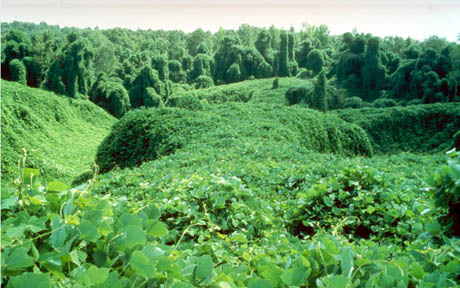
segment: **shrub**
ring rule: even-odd
[[[272,85],[272,89],[278,89],[279,87],[279,79],[277,76],[273,81]]]
[[[202,110],[203,106],[199,99],[193,95],[186,95],[182,96],[172,96],[168,98],[168,100],[167,105],[171,107],[176,107],[191,110]]]
[[[200,130],[214,121],[207,121],[203,115],[186,110],[170,108],[154,109],[150,109],[141,108],[132,111],[126,114],[114,125],[111,132],[102,142],[98,148],[95,163],[100,166],[101,173],[117,167],[123,168],[136,166],[145,161],[155,160],[159,157],[173,153],[187,142],[187,139],[195,134],[192,130]]]
[[[304,68],[301,68],[298,72],[296,76],[296,78],[303,79],[308,79],[312,77],[312,73],[308,70]]]
[[[354,123],[363,128],[371,138],[373,146],[379,151],[386,153],[390,152],[409,151],[425,152],[432,151],[442,151],[450,148],[452,144],[451,140],[455,133],[460,130],[460,110],[457,103],[439,103],[437,104],[429,104],[405,107],[392,107],[384,109],[368,108],[363,108],[359,112],[347,110],[343,110],[339,111],[339,116],[343,119]]]
[[[290,87],[286,92],[285,97],[289,105],[293,105],[298,104],[304,101],[307,101],[308,93],[308,89],[305,87]]]
[[[26,83],[26,69],[22,61],[21,61],[17,59],[13,59],[9,64],[10,71],[11,75],[11,79],[12,81],[16,81],[20,83],[25,85]]]
[[[346,108],[352,108],[356,109],[357,108],[361,108],[364,106],[364,102],[363,101],[360,97],[356,96],[352,96],[354,97],[347,98],[345,99],[343,107]]]
[[[395,100],[391,99],[381,98],[374,101],[373,104],[376,108],[380,108],[391,107],[398,106],[398,104]]]
[[[199,76],[195,79],[194,84],[195,89],[199,89],[213,87],[214,85],[213,79],[211,77],[203,75],[202,75],[200,76]]]

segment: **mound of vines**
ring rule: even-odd
[[[364,129],[368,134],[376,151],[386,153],[405,151],[421,152],[438,151],[444,151],[453,145],[453,137],[460,129],[460,106],[456,103],[439,103],[427,105],[419,105],[407,107],[377,108],[364,108],[357,111],[349,109],[339,111],[338,114],[342,119],[356,124]]]
[[[279,141],[302,147],[308,150],[349,155],[364,155],[369,156],[373,154],[373,150],[369,140],[364,130],[353,124],[345,122],[333,115],[328,115],[312,110],[296,107],[287,107],[279,105],[255,105],[236,103],[227,103],[210,108],[208,111],[193,111],[175,108],[153,109],[139,109],[126,114],[119,122],[114,125],[110,135],[106,137],[99,147],[96,157],[96,162],[104,173],[116,167],[123,168],[137,166],[144,162],[154,160],[160,157],[174,153],[177,149],[194,149],[192,143],[207,146],[207,150],[245,145],[249,142],[257,141],[263,143],[269,141]],[[238,119],[238,125],[235,125],[235,119]]]

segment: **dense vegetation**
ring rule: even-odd
[[[236,31],[222,29],[213,35],[199,29],[189,35],[179,31],[90,30],[15,22],[2,24],[2,75],[2,79],[1,287],[34,287],[174,287],[266,288],[275,287],[459,287],[460,283],[460,164],[459,45],[434,37],[422,42],[394,37],[382,39],[355,33],[332,37],[325,26],[286,31],[242,26]]]
[[[203,88],[261,78],[297,76],[301,79],[313,79],[317,86],[309,94],[311,107],[322,111],[344,107],[361,107],[375,101],[375,105],[402,105],[419,103],[460,102],[460,45],[433,36],[421,42],[408,38],[393,37],[377,38],[369,34],[347,33],[337,36],[331,36],[326,26],[304,26],[299,32],[292,29],[285,31],[272,27],[265,29],[242,24],[237,30],[220,30],[214,34],[198,29],[188,34],[181,31],[145,30],[132,31],[118,28],[104,30],[94,29],[62,28],[40,24],[15,22],[2,24],[2,78],[45,89],[73,98],[88,98],[118,118],[131,109],[142,107],[156,107],[167,101],[177,85],[186,90]],[[340,89],[333,96],[334,105],[330,106],[326,91]],[[304,102],[299,99],[288,97],[289,104]]]
[[[116,120],[107,113],[89,101],[78,100],[62,97],[43,90],[34,89],[12,82],[2,81],[1,90],[2,97],[1,112],[2,119],[1,152],[2,180],[15,178],[18,174],[18,163],[24,147],[28,152],[28,165],[32,168],[40,168],[44,175],[70,180],[84,170],[91,167],[98,146],[102,140],[109,132],[110,128]]]

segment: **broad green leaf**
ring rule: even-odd
[[[457,164],[457,163],[453,161],[449,163],[448,168],[448,173],[451,178],[455,181],[459,179],[460,179],[460,164]]]
[[[348,277],[350,274],[352,270],[353,266],[353,256],[350,250],[347,249],[346,251],[345,248],[342,252],[341,257],[341,263],[342,275],[346,277]]]
[[[301,266],[303,267],[297,267],[291,268],[285,271],[281,276],[281,280],[287,285],[295,285],[297,286],[304,285],[306,280],[307,280],[310,273],[309,272],[306,267]]]
[[[69,186],[61,182],[57,181],[53,181],[49,183],[48,184],[47,191],[53,193],[57,193],[65,191],[69,189]]]
[[[161,215],[161,213],[157,206],[155,204],[151,204],[143,209],[142,212],[146,213],[149,218],[150,219],[154,220],[158,220]]]
[[[152,236],[161,237],[168,235],[168,230],[165,224],[160,221],[150,219],[146,221],[145,225],[147,233]]]
[[[31,168],[25,168],[24,171],[23,175],[24,183],[27,184],[32,184],[36,183],[40,174],[40,170]],[[31,183],[31,178],[32,180],[33,183]]]
[[[453,273],[457,273],[458,269],[459,271],[459,266],[457,261],[455,260],[451,260],[445,265],[441,265],[439,270],[441,271],[439,272]]]
[[[245,235],[241,233],[237,233],[233,235],[232,234],[231,240],[237,242],[242,243],[246,243],[247,241],[247,239]]]
[[[413,262],[411,266],[411,270],[410,273],[415,277],[418,279],[422,279],[424,275],[424,270],[422,266],[418,263],[417,262]]]
[[[95,285],[103,283],[108,278],[110,269],[108,268],[100,268],[96,266],[93,265],[88,268],[86,272],[86,276],[88,277],[89,283],[91,285]]]
[[[12,284],[11,285],[12,288],[51,288],[51,284],[50,277],[49,273],[36,273],[26,272],[14,277],[10,280]]]
[[[326,286],[326,287],[331,288],[347,288],[347,287],[349,280],[348,278],[343,275],[336,275],[321,279]]]
[[[272,287],[271,283],[267,280],[261,279],[251,279],[248,283],[248,288],[270,288]]]
[[[6,258],[5,259],[5,265],[6,269],[10,270],[17,270],[22,269],[33,266],[34,265],[34,261],[32,257],[30,257],[27,253],[28,251],[29,250],[23,247],[17,247],[10,251],[10,253],[2,253],[2,257]]]
[[[45,253],[42,253],[39,258],[38,261],[41,265],[45,267],[50,271],[55,271],[62,272],[62,263],[61,258],[60,258],[58,253],[54,252],[49,252]]]
[[[126,243],[128,248],[131,248],[135,246],[140,244],[141,245],[145,244],[146,240],[146,234],[140,227],[132,225],[128,225],[123,228],[123,232],[125,233],[126,237]]]
[[[196,273],[197,277],[201,279],[205,279],[211,276],[213,263],[211,256],[207,255],[205,255],[198,258],[197,263]]]
[[[371,214],[375,211],[375,207],[373,206],[368,206],[366,209],[366,211],[370,214]]]
[[[121,220],[124,226],[132,225],[141,227],[142,225],[142,219],[139,217],[135,215],[129,213],[125,213],[120,216],[120,220]]]
[[[327,196],[323,196],[323,200],[326,206],[331,207],[332,205],[332,200]]]
[[[82,220],[78,228],[80,232],[80,239],[82,240],[86,240],[90,242],[96,242],[100,237],[101,236],[96,227],[90,222],[86,220]]]
[[[133,270],[141,276],[145,278],[146,279],[150,279],[154,277],[155,273],[154,265],[152,263],[148,257],[144,255],[141,251],[135,251],[133,252],[130,260],[130,264]]]
[[[273,287],[278,287],[281,281],[281,275],[282,275],[284,271],[280,268],[276,266],[271,266],[273,267],[270,267],[263,272],[262,271],[262,276],[266,279],[270,281]]]
[[[437,235],[441,233],[442,231],[442,226],[438,223],[440,222],[435,221],[434,222],[428,223],[425,224],[425,227],[426,231],[433,235]]]
[[[59,216],[54,216],[51,220],[51,228],[53,232],[52,233],[49,240],[52,247],[59,249],[63,247],[66,240],[68,236],[65,227],[62,226],[65,225],[64,221],[60,220]]]

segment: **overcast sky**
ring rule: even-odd
[[[358,32],[371,33],[377,36],[395,36],[410,37],[422,40],[434,34],[454,42],[460,32],[460,0],[300,0],[162,0],[133,0],[129,1],[115,0],[1,0],[1,18],[2,22],[23,21],[38,23],[44,21],[50,24],[64,26],[109,28],[122,27],[133,29],[163,29],[167,30],[178,29],[190,32],[198,28],[215,32],[221,27],[228,29],[236,29],[243,23],[261,27],[268,27],[272,24],[279,28],[288,28],[292,26],[298,29],[306,22],[312,25],[324,24],[328,26],[332,34],[341,34],[357,27]]]

